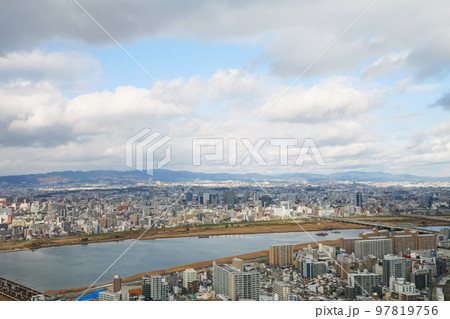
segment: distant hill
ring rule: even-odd
[[[36,174],[5,176],[0,176],[0,186],[4,187],[11,186],[16,187],[59,186],[82,186],[87,184],[122,185],[127,185],[141,183],[145,183],[151,180],[165,182],[188,182],[197,179],[204,181],[235,181],[252,182],[254,179],[258,181],[287,182],[318,183],[327,183],[335,181],[366,182],[408,182],[412,183],[433,182],[450,182],[450,177],[432,177],[409,175],[407,174],[399,175],[377,172],[364,172],[354,171],[334,173],[327,175],[302,173],[273,175],[251,174],[209,173],[203,173],[184,171],[176,171],[161,169],[159,170],[154,170],[154,175],[150,176],[144,172],[134,171],[97,170],[89,171],[67,171]]]

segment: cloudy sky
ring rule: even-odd
[[[301,172],[327,173],[352,170],[388,172],[435,176],[450,176],[450,11],[446,0],[425,2],[413,0],[379,1],[368,0],[192,1],[154,0],[150,1],[62,0],[20,1],[6,0],[0,2],[0,175],[6,175],[66,170],[125,169],[125,142],[144,127],[171,136],[171,161],[164,167],[169,169],[214,172],[258,172],[262,173]],[[192,138],[222,138],[226,154],[229,140],[237,140],[237,166],[228,166],[227,154],[222,161],[203,161],[201,166],[192,166]],[[307,137],[313,139],[327,165],[320,166],[309,160],[302,166],[291,165],[299,153],[299,148]],[[253,160],[247,165],[240,165],[248,155],[241,139],[248,139],[253,145],[265,138],[261,152],[268,166],[257,166]],[[270,144],[271,138],[297,138],[298,146],[289,146],[289,166],[280,166],[279,148]]]

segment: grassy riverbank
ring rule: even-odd
[[[297,221],[301,227],[295,222],[291,220],[275,220],[273,221],[266,221],[247,223],[223,224],[204,225],[184,227],[153,229],[149,229],[140,239],[145,240],[164,238],[207,236],[247,234],[272,233],[311,231],[320,231],[334,229],[351,229],[364,228],[366,227],[351,224],[336,222],[326,222],[308,221],[310,222]],[[94,234],[85,236],[71,236],[59,238],[47,238],[24,241],[6,242],[0,243],[0,252],[8,252],[62,246],[86,244],[118,241],[137,238],[143,234],[144,230],[137,230],[133,231]]]

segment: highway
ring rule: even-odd
[[[345,218],[325,217],[320,217],[321,219],[339,222],[349,223],[353,224],[369,226],[373,228],[385,229],[389,229],[391,231],[408,229],[412,230],[416,230],[420,233],[434,234],[438,234],[440,232],[432,230],[427,230],[416,227],[404,227],[400,225],[392,225],[375,222],[373,222],[361,220],[349,218]]]
[[[0,294],[9,298],[16,301],[29,301],[35,299],[44,299],[44,294],[31,288],[22,285],[7,279],[0,277]],[[36,296],[40,296],[40,298],[36,298]]]

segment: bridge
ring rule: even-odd
[[[6,297],[15,301],[22,301],[41,300],[45,300],[45,297],[43,293],[33,289],[7,279],[0,277],[0,294]]]
[[[333,221],[337,222],[341,222],[360,225],[368,226],[372,228],[385,229],[392,231],[398,231],[407,229],[411,230],[415,230],[420,233],[433,234],[437,234],[440,232],[435,230],[423,229],[418,227],[412,224],[404,225],[401,224],[397,225],[384,224],[382,223],[368,221],[349,218],[324,217],[322,215],[321,219]]]
[[[401,216],[406,217],[412,218],[425,219],[443,222],[449,223],[450,225],[450,218],[447,216],[432,216],[422,215],[407,213],[402,213]]]

